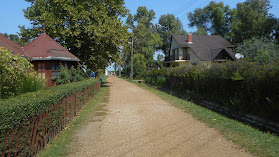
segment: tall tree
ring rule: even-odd
[[[155,32],[155,27],[153,23],[152,22],[155,18],[155,12],[152,10],[148,10],[146,7],[142,6],[144,7],[139,7],[136,14],[134,15],[129,14],[127,18],[126,24],[127,24],[132,31],[132,33],[134,44],[133,50],[134,54],[141,54],[144,56],[147,66],[151,66],[155,63],[153,58],[155,51],[156,47],[157,47],[162,44],[162,39],[161,39],[159,34]],[[126,59],[126,65],[130,65],[130,59],[131,45],[127,44],[123,47],[123,52],[127,54],[124,55]]]
[[[236,8],[235,11],[232,26],[233,37],[232,35],[233,40],[237,43],[243,42],[244,40],[251,39],[252,37],[272,39],[274,35],[274,31],[276,28],[277,24],[277,20],[273,15],[268,13],[269,9],[271,8],[270,1],[268,0],[247,0],[246,2],[242,3],[238,3]]]
[[[204,29],[212,34],[217,34],[221,35],[229,40],[234,44],[239,43],[254,37],[259,38],[266,38],[272,41],[276,40],[276,36],[278,36],[276,29],[278,29],[278,20],[273,15],[268,12],[271,7],[269,0],[247,0],[243,3],[238,3],[236,8],[230,10],[229,6],[224,6],[223,2],[217,3],[212,1],[210,4],[203,8],[196,9],[193,13],[188,13],[188,17],[190,21],[189,27],[203,27]]]
[[[93,69],[104,68],[110,63],[119,58],[118,47],[127,40],[127,29],[121,22],[120,17],[123,17],[128,12],[124,6],[124,0],[108,0],[104,1],[94,0],[66,0],[62,1],[52,0],[25,0],[31,2],[31,6],[24,10],[25,17],[31,21],[32,21],[32,28],[27,28],[22,25],[20,34],[26,42],[33,39],[43,32],[43,28],[45,25],[45,30],[47,34],[69,50],[71,52],[81,59],[86,64],[88,68]]]
[[[161,15],[159,19],[159,24],[157,24],[156,31],[157,32],[159,33],[161,38],[162,38],[163,42],[163,44],[156,48],[162,50],[165,55],[167,54],[167,50],[170,48],[170,44],[171,36],[174,35],[185,35],[186,33],[186,32],[183,28],[181,21],[172,14],[169,14],[165,15]]]
[[[198,26],[197,31],[193,34],[200,35],[208,35],[207,31],[202,27]]]
[[[192,27],[196,26],[197,27],[201,27],[208,31],[212,34],[218,34],[223,36],[227,36],[230,31],[231,11],[229,7],[230,6],[225,6],[223,2],[221,2],[217,3],[213,1],[208,5],[202,9],[199,8],[193,11],[195,12],[191,13],[188,13],[188,17],[190,21],[190,22],[189,26]]]

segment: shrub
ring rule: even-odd
[[[1,70],[0,77],[0,98],[9,98],[9,97],[18,95],[23,93],[30,92],[40,89],[44,87],[44,84],[42,80],[38,79],[35,72],[32,67],[33,67],[28,60],[19,55],[13,55],[12,52],[6,49],[0,49],[0,72]]]
[[[65,84],[67,83],[80,81],[84,80],[84,72],[82,72],[82,69],[78,68],[74,68],[73,65],[70,69],[70,71],[67,66],[68,65],[60,65],[60,76],[57,78],[56,83],[58,85]]]
[[[279,62],[275,62],[267,65],[262,65],[244,60],[241,60],[233,62],[228,62],[220,64],[214,64],[210,67],[202,66],[194,66],[191,68],[185,67],[169,68],[164,74],[164,80],[158,72],[153,71],[151,76],[147,75],[146,80],[148,84],[160,86],[164,86],[170,89],[192,94],[223,104],[236,112],[249,113],[255,114],[268,119],[276,121],[279,121],[279,76]]]
[[[9,132],[8,136],[13,133],[13,129],[20,133],[21,131],[20,137],[24,136],[25,140],[22,138],[22,142],[26,143],[28,148],[28,152],[30,153],[30,151],[34,153],[33,146],[34,138],[32,139],[32,146],[29,139],[27,142],[28,136],[36,137],[32,134],[37,132],[36,136],[41,140],[39,143],[43,144],[44,138],[49,139],[53,135],[57,133],[58,128],[63,128],[62,124],[65,124],[65,120],[69,118],[73,117],[74,114],[85,102],[91,96],[99,89],[100,85],[98,79],[89,79],[87,80],[78,82],[70,83],[41,90],[35,92],[23,94],[8,100],[0,101],[0,147],[1,153],[4,148],[5,131]],[[15,138],[13,141],[9,141],[5,144],[9,147],[4,151],[24,152],[24,147],[18,147],[15,145],[16,141]],[[38,127],[34,128],[33,124],[38,123]],[[43,136],[47,133],[46,137]],[[77,95],[70,96],[74,94]],[[41,122],[41,118],[43,119]]]

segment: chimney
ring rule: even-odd
[[[188,34],[187,37],[188,43],[191,44],[192,42],[192,34]]]

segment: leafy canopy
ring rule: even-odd
[[[133,40],[134,41],[133,50],[134,54],[139,54],[143,55],[146,61],[146,65],[151,67],[154,63],[154,61],[153,57],[157,46],[162,45],[162,40],[159,34],[157,33],[156,33],[154,24],[152,22],[155,18],[155,12],[152,10],[148,10],[146,7],[142,6],[144,7],[139,7],[136,14],[134,15],[129,14],[127,18],[126,24],[128,25],[132,32]],[[130,63],[131,57],[130,52],[131,54],[131,45],[129,44],[125,44],[123,48],[123,53],[124,53],[123,57],[125,60],[125,65],[129,65]]]
[[[189,27],[199,27],[203,28],[210,33],[220,35],[231,41],[234,44],[243,42],[244,41],[253,38],[253,37],[260,38],[264,37],[272,41],[277,40],[279,32],[278,19],[268,12],[271,7],[269,0],[247,0],[243,3],[238,3],[236,8],[230,9],[229,6],[225,6],[222,2],[217,3],[213,1],[208,5],[203,8],[196,9],[192,12],[188,13],[188,17],[190,22]]]
[[[170,44],[171,36],[174,35],[186,35],[186,31],[183,29],[183,25],[182,25],[181,21],[172,14],[168,14],[164,15],[161,15],[159,19],[159,23],[158,25],[157,23],[156,32],[160,34],[160,36],[162,39],[163,40],[163,44],[158,46],[157,49],[158,49],[162,50],[165,55],[167,54],[167,50],[170,48]]]
[[[269,42],[266,40],[262,38],[254,38],[247,40],[237,46],[236,52],[243,54],[243,55],[251,61],[256,62],[262,64],[267,64],[273,61],[279,60],[279,55],[278,50],[279,52],[279,47],[273,43]]]
[[[118,52],[119,46],[123,44],[123,42],[127,40],[127,29],[121,22],[120,17],[123,17],[127,13],[127,9],[124,6],[124,0],[107,0],[105,1],[93,0],[26,0],[27,2],[31,2],[31,6],[24,10],[25,17],[31,21],[32,27],[28,28],[22,25],[20,34],[26,42],[27,42],[41,34],[44,26],[47,34],[69,50],[72,53],[81,59],[86,64],[88,68],[94,70],[105,67],[110,63],[116,60],[119,56]]]

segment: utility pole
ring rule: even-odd
[[[119,62],[118,67],[119,73],[119,77],[121,77],[121,64]]]
[[[132,45],[131,52],[131,70],[130,77],[133,81],[133,38],[132,36],[131,47]]]

